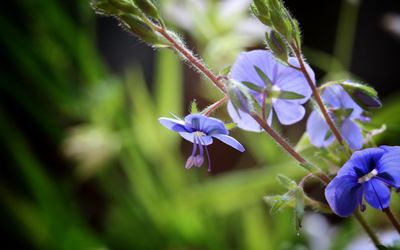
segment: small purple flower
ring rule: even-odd
[[[361,129],[354,120],[366,121],[366,117],[362,116],[363,110],[360,106],[356,104],[343,88],[339,85],[332,85],[323,90],[322,98],[330,112],[334,121],[339,129],[345,140],[354,151],[362,148],[363,138]],[[310,116],[307,122],[307,132],[310,138],[311,143],[317,147],[328,147],[335,139],[335,138],[321,114],[317,111],[313,111]]]
[[[312,92],[304,76],[300,71],[288,66],[283,65],[276,60],[270,51],[262,50],[256,50],[248,52],[242,52],[232,67],[230,77],[235,80],[244,83],[248,87],[251,94],[260,106],[267,105],[268,113],[266,117],[269,125],[272,121],[273,114],[274,112],[281,124],[288,125],[295,123],[301,120],[305,114],[305,108],[301,105],[308,101]],[[263,130],[259,125],[249,114],[244,111],[234,107],[232,102],[228,102],[228,111],[233,121],[242,129],[250,131],[259,132]],[[299,67],[297,59],[291,56],[288,61],[294,66]],[[307,70],[314,82],[314,73],[310,67],[306,65]]]
[[[366,208],[363,202],[363,197],[374,208],[382,210],[390,206],[390,191],[389,187],[400,188],[400,146],[382,146],[378,148],[369,148],[361,151],[355,152],[339,171],[337,175],[328,185],[325,190],[325,196],[330,206],[334,213],[342,217],[346,217],[352,214],[359,205],[362,211]]]
[[[183,138],[193,143],[193,148],[192,153],[187,160],[185,166],[188,170],[191,166],[201,167],[204,162],[204,152],[205,150],[208,160],[208,171],[211,171],[210,158],[208,152],[207,145],[210,145],[213,141],[213,137],[236,149],[241,152],[245,151],[244,147],[235,139],[227,134],[230,134],[225,127],[223,122],[215,118],[211,118],[200,114],[190,114],[183,119],[185,120],[165,118],[159,118],[160,123],[167,128],[179,133]]]

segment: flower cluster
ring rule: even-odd
[[[325,191],[325,196],[332,210],[338,215],[344,217],[350,216],[359,205],[363,212],[365,208],[363,202],[363,198],[374,208],[382,210],[390,206],[390,187],[400,188],[400,147],[382,146],[378,148],[370,148],[355,152],[339,171],[334,179],[330,182]]]
[[[207,146],[213,143],[213,137],[236,149],[241,152],[245,151],[244,147],[235,139],[229,135],[228,131],[225,127],[223,122],[215,118],[211,118],[200,114],[190,114],[183,119],[185,120],[166,118],[159,118],[160,123],[167,128],[179,133],[183,138],[193,143],[193,148],[192,153],[187,159],[185,167],[189,169],[193,166],[200,167],[204,164],[204,152],[205,150],[208,160],[208,171],[211,171],[211,164]]]

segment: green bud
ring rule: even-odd
[[[122,14],[120,17],[123,24],[132,32],[144,41],[153,45],[157,47],[168,47],[168,43],[165,42],[162,37],[161,37],[155,32],[145,23],[137,16],[128,14]]]
[[[268,10],[266,13],[261,13],[255,3],[254,3],[252,4],[251,5],[251,10],[256,17],[264,24],[268,26],[272,26],[272,23],[269,14]]]
[[[288,50],[286,42],[284,41],[280,35],[276,31],[272,30],[269,34],[267,32],[266,35],[266,42],[268,47],[273,53],[276,58],[282,63],[286,65],[287,65],[288,57]]]
[[[364,109],[367,110],[373,109],[380,108],[382,105],[378,97],[378,94],[375,89],[367,85],[362,84],[349,81],[339,81],[341,82],[337,82],[337,84],[341,85],[345,91],[349,94],[356,103]]]
[[[118,15],[122,14],[121,10],[120,9],[116,7],[107,0],[95,0],[91,1],[91,3],[92,8],[98,13],[104,15]]]
[[[110,3],[117,8],[122,11],[122,12],[136,15],[140,13],[139,12],[137,8],[130,2],[129,2],[122,0],[109,0]]]
[[[154,3],[149,0],[133,0],[135,4],[143,13],[149,17],[153,18],[161,22],[162,18],[161,20],[160,14],[157,8],[154,4]]]

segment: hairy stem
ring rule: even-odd
[[[167,40],[170,42],[174,49],[180,53],[185,59],[199,71],[207,77],[221,92],[225,93],[225,89],[224,86],[218,77],[212,72],[202,63],[200,59],[193,55],[193,53],[180,43],[175,40],[169,33],[167,30],[162,27],[161,27],[154,25],[154,29]]]
[[[325,185],[329,183],[330,182],[330,178],[321,170],[310,163],[297,152],[277,133],[260,117],[255,113],[251,113],[251,115],[257,122],[266,132],[268,134],[290,155],[297,161],[299,162],[301,166],[313,166],[314,171],[312,171],[312,174],[316,175]],[[306,170],[310,171],[310,168]]]
[[[388,208],[384,209],[383,211],[386,215],[390,221],[396,229],[400,235],[400,224],[398,220],[396,219],[391,210],[389,206]]]
[[[302,72],[306,79],[309,85],[312,90],[314,98],[315,98],[316,102],[320,109],[325,120],[336,138],[341,145],[345,145],[345,142],[340,132],[329,115],[327,110],[323,102],[320,94],[317,88],[306,69],[303,58],[302,57],[300,49],[294,44],[292,44],[292,47],[296,57],[300,65],[300,69],[298,69]]]
[[[207,108],[206,109],[204,113],[205,116],[209,116],[211,113],[217,109],[226,102],[228,98],[226,97],[228,96],[224,96],[224,97],[211,105]]]

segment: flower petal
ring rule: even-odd
[[[240,128],[247,131],[257,132],[261,132],[263,130],[262,129],[258,123],[248,114],[240,110],[236,111],[231,102],[228,102],[227,106],[228,110],[228,112],[231,118],[237,125]]]
[[[349,145],[351,149],[356,150],[358,150],[362,148],[363,140],[362,133],[360,127],[355,123],[349,119],[345,119],[342,124],[340,128],[340,130],[344,138]]]
[[[190,114],[185,117],[185,121],[186,127],[190,127],[195,131],[199,131],[203,132],[207,135],[216,134],[228,134],[228,132],[226,128],[225,127],[223,122],[215,118],[204,116],[206,115],[198,114]]]
[[[396,189],[400,188],[400,147],[396,146],[394,147],[386,146],[382,146],[379,148],[384,148],[385,152],[378,162],[377,167],[378,173],[377,177],[381,179],[386,183],[396,188]]]
[[[306,130],[310,138],[311,143],[315,146],[318,147],[326,147],[330,145],[335,139],[335,138],[332,133],[331,135],[327,137],[327,133],[328,134],[330,130],[327,124],[323,118],[317,111],[313,111],[307,121],[307,123]]]
[[[292,101],[301,104],[305,103],[311,97],[312,91],[306,79],[301,71],[280,64],[276,70],[276,74],[273,79],[273,83],[279,87],[283,91],[288,91],[296,93],[305,96],[301,99],[296,99]],[[313,71],[308,64],[305,64],[307,70],[315,85],[315,76]],[[297,59],[293,57],[289,58],[289,62],[293,65],[298,67],[299,65]]]
[[[184,121],[175,119],[161,117],[160,119],[159,117],[159,122],[165,127],[171,130],[178,132],[191,132],[185,126],[185,125]]]
[[[389,188],[385,185],[385,183],[380,180],[376,178],[372,178],[372,179],[364,183],[364,188],[365,198],[368,203],[374,208],[382,210],[386,208],[390,205],[390,192]]]
[[[273,104],[273,108],[281,124],[286,125],[294,124],[295,123],[299,121],[303,118],[305,114],[305,110],[303,106],[291,100],[285,100],[277,99]]]
[[[336,176],[352,175],[359,178],[369,173],[376,168],[379,160],[385,152],[383,149],[377,148],[370,148],[354,152],[350,159],[346,162],[338,172]]]
[[[252,50],[254,51],[240,53],[236,61],[232,67],[230,74],[231,78],[241,82],[245,81],[253,83],[260,87],[266,87],[263,81],[256,71],[254,65],[261,69],[270,80],[273,81],[273,70],[276,65],[277,67],[279,63],[275,60],[271,52],[264,50]]]
[[[243,146],[237,140],[232,137],[228,135],[224,135],[221,134],[217,135],[213,135],[213,137],[236,149],[241,152],[244,152],[245,150]]]
[[[356,104],[346,91],[339,85],[334,85],[327,87],[323,92],[322,97],[325,103],[330,107],[334,108],[349,109],[353,109],[353,110],[349,117],[350,118],[354,119],[358,119],[361,115],[363,113],[363,109],[357,104]]]
[[[178,133],[185,139],[193,143],[194,143],[194,138],[195,134],[193,133],[183,132]],[[208,145],[212,144],[213,140],[211,136],[201,136],[200,139],[201,139],[200,144],[203,145]]]
[[[358,184],[357,179],[352,176],[341,176],[339,177],[335,177],[328,185],[325,190],[325,196],[328,203],[334,213],[342,217],[346,217],[352,214],[357,207],[361,203],[362,195],[362,185]]]

